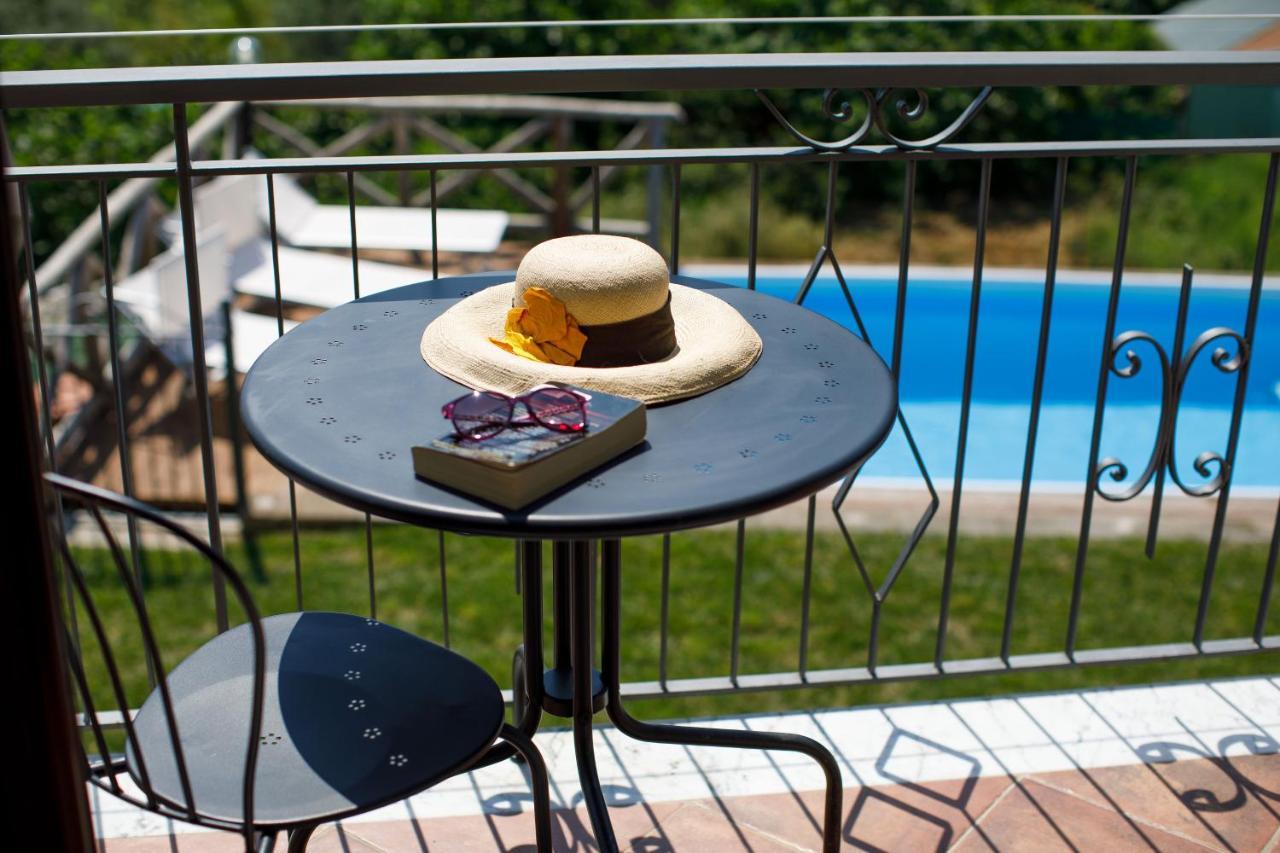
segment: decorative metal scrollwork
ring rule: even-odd
[[[1210,496],[1220,491],[1231,475],[1230,464],[1222,454],[1215,451],[1203,451],[1192,461],[1192,468],[1205,482],[1188,484],[1179,473],[1176,449],[1177,416],[1183,391],[1192,366],[1204,351],[1216,343],[1229,345],[1213,346],[1209,361],[1223,374],[1236,374],[1248,362],[1249,344],[1237,331],[1224,327],[1215,327],[1202,332],[1184,353],[1173,352],[1173,360],[1151,335],[1142,331],[1127,331],[1115,337],[1110,348],[1110,372],[1123,379],[1133,378],[1141,372],[1143,361],[1132,346],[1141,342],[1153,348],[1159,358],[1162,386],[1160,420],[1154,447],[1143,472],[1126,488],[1118,492],[1108,492],[1103,487],[1104,476],[1118,483],[1128,478],[1129,467],[1117,457],[1107,457],[1099,460],[1093,472],[1093,488],[1104,499],[1112,501],[1128,501],[1142,492],[1163,470],[1185,495],[1195,497]],[[1179,324],[1185,323],[1186,305],[1190,290],[1191,268],[1185,267],[1179,309]],[[1175,348],[1181,346],[1181,328]],[[1157,478],[1157,493],[1162,484]],[[1123,364],[1117,360],[1122,354],[1124,358]]]
[[[1109,370],[1121,379],[1133,378],[1142,372],[1143,362],[1139,354],[1131,347],[1140,342],[1151,346],[1158,356],[1161,370],[1161,416],[1155,446],[1143,472],[1129,487],[1120,492],[1106,492],[1102,483],[1104,475],[1116,482],[1122,482],[1128,477],[1129,467],[1117,457],[1107,457],[1099,460],[1094,472],[1094,487],[1100,496],[1110,501],[1126,501],[1140,494],[1150,482],[1162,465],[1170,463],[1167,451],[1167,427],[1171,412],[1176,411],[1176,404],[1170,405],[1173,379],[1168,356],[1162,346],[1148,333],[1141,331],[1127,331],[1117,336],[1111,344]],[[1117,359],[1123,353],[1125,364],[1118,363]]]
[[[832,141],[822,141],[804,134],[791,123],[764,92],[755,89],[756,94],[783,128],[801,143],[817,151],[830,152],[842,152],[864,141],[875,126],[883,137],[902,150],[929,150],[950,140],[966,126],[982,108],[993,90],[989,85],[983,88],[958,117],[946,127],[925,139],[913,140],[897,135],[889,129],[885,108],[894,92],[910,92],[914,99],[909,99],[905,94],[893,101],[893,109],[904,122],[913,123],[920,121],[928,112],[929,102],[927,94],[920,88],[901,90],[894,88],[883,88],[875,90],[865,88],[857,90],[866,104],[866,115],[858,128],[843,139]],[[824,114],[833,121],[843,123],[851,120],[854,112],[849,100],[840,99],[840,91],[829,87],[823,92],[822,105]]]

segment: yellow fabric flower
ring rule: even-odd
[[[508,312],[503,339],[490,338],[491,342],[510,353],[534,361],[571,366],[577,363],[587,339],[573,316],[568,313],[563,303],[544,289],[531,286],[523,294],[524,307],[512,307]]]

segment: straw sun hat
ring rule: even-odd
[[[558,382],[633,398],[652,405],[703,394],[748,372],[763,350],[760,336],[730,305],[709,293],[669,282],[666,264],[657,251],[634,239],[607,235],[582,235],[548,240],[530,249],[519,266],[515,281],[489,287],[456,303],[426,327],[419,347],[424,360],[436,371],[467,386],[516,395],[544,382]],[[550,363],[523,357],[500,345],[510,309],[526,307],[525,292],[539,287],[528,301],[559,301],[587,338],[575,365]]]

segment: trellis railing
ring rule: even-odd
[[[624,684],[625,693],[640,696],[722,693],[1261,652],[1280,648],[1280,637],[1266,633],[1280,542],[1280,505],[1260,578],[1253,631],[1235,638],[1211,638],[1207,623],[1229,507],[1252,352],[1267,329],[1258,326],[1280,162],[1280,138],[1171,139],[993,142],[959,141],[967,122],[982,110],[990,92],[1013,87],[1227,84],[1280,86],[1280,58],[1272,52],[816,54],[584,57],[325,63],[9,73],[0,76],[0,97],[6,110],[169,103],[176,141],[173,161],[21,166],[4,175],[21,197],[26,283],[36,352],[42,351],[39,307],[42,282],[32,260],[29,187],[38,182],[91,182],[100,189],[100,241],[111,241],[107,186],[124,181],[176,182],[185,255],[208,541],[218,550],[222,540],[192,193],[195,182],[223,175],[258,175],[270,193],[274,174],[332,175],[345,179],[352,208],[367,172],[426,173],[428,190],[383,199],[435,208],[444,194],[486,171],[544,216],[553,198],[533,191],[510,170],[587,170],[586,183],[562,190],[571,211],[591,205],[585,229],[609,230],[600,213],[601,189],[616,170],[638,167],[670,174],[669,261],[673,272],[680,270],[682,169],[744,164],[749,180],[747,287],[757,284],[761,170],[819,165],[827,171],[824,234],[794,299],[804,302],[820,272],[830,267],[862,336],[868,336],[836,249],[837,179],[842,167],[903,163],[902,230],[891,338],[873,341],[897,376],[902,364],[918,165],[937,160],[978,163],[976,237],[967,313],[955,469],[928,471],[907,418],[899,411],[899,426],[921,474],[926,507],[878,584],[840,510],[857,480],[842,482],[831,505],[871,611],[867,657],[834,668],[810,667],[811,574],[818,498],[807,503],[802,608],[795,669],[762,674],[741,672],[741,626],[746,520],[738,523],[729,672],[669,679],[670,537],[663,548],[659,669],[654,680]],[[949,629],[969,434],[993,172],[1004,160],[1034,158],[1052,160],[1054,175],[1045,281],[1038,312],[1025,319],[1037,329],[1028,430],[1007,440],[1023,459],[998,656],[960,659],[948,652]],[[1084,490],[1063,645],[1057,650],[1017,655],[1011,643],[1024,555],[1061,239],[1066,180],[1072,161],[1104,157],[1123,159],[1125,170],[1099,363],[1079,368],[1097,372]],[[1188,329],[1189,269],[1179,296],[1176,342],[1166,351],[1149,330],[1120,328],[1118,314],[1137,172],[1144,158],[1213,154],[1269,156],[1266,181],[1257,188],[1261,209],[1243,326]],[[1152,494],[1148,548],[1157,540],[1161,500],[1170,483],[1191,498],[1215,502],[1195,619],[1182,642],[1081,649],[1078,631],[1096,498],[1117,502]],[[557,118],[541,106],[523,127],[484,151],[425,117],[403,118],[433,98],[500,103],[513,95],[753,89],[792,145],[663,149],[660,123],[678,116],[671,107],[644,114],[615,150],[516,151],[518,144],[555,131]],[[454,150],[448,154],[345,155],[352,136],[326,149],[299,136],[292,139],[305,157],[206,160],[192,154],[196,128],[188,125],[188,104],[228,102],[353,105],[380,115],[356,136],[395,131],[398,122]],[[923,535],[943,522],[946,545],[933,656],[917,662],[884,664],[878,659],[882,609]],[[1162,390],[1157,439],[1144,464],[1103,456],[1102,430],[1109,384],[1141,371],[1138,347],[1153,347]],[[1234,382],[1228,426],[1220,447],[1196,449],[1192,464],[1199,480],[1186,479],[1172,450],[1182,387],[1191,365],[1201,358]],[[865,117],[851,135],[828,142],[799,131],[766,92],[784,89],[821,90],[826,116],[841,122],[860,110]],[[928,110],[926,88],[976,89],[976,98],[941,130],[917,140],[894,128],[921,119]],[[36,378],[50,454],[50,379],[42,369]],[[260,128],[291,138],[261,106],[254,112]],[[368,548],[369,609],[378,604],[373,550]],[[949,482],[946,518],[934,477]],[[1128,477],[1129,465],[1142,472],[1121,490],[1107,487]],[[103,284],[110,312],[113,285],[109,265]],[[113,376],[119,376],[119,351],[112,337]],[[225,601],[218,591],[218,621],[226,626]],[[115,417],[124,424],[123,401],[114,396]],[[127,458],[127,430],[120,431],[121,457]],[[459,109],[459,100],[443,100],[441,109]],[[276,317],[284,324],[277,280]],[[440,262],[433,249],[430,270],[437,276]],[[300,536],[295,501],[290,523]],[[853,108],[838,93],[853,93]]]

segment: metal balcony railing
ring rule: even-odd
[[[569,196],[574,207],[592,208],[582,226],[601,231],[601,191],[612,171],[639,166],[670,175],[668,257],[673,273],[681,269],[681,170],[704,166],[745,165],[750,203],[746,287],[758,283],[761,169],[824,168],[827,181],[824,227],[816,255],[794,298],[804,303],[822,269],[832,266],[861,334],[868,335],[835,252],[839,171],[903,163],[902,231],[891,339],[873,341],[897,376],[901,368],[910,294],[911,240],[919,164],[945,160],[978,163],[976,242],[965,337],[955,470],[927,470],[907,417],[899,411],[899,428],[919,468],[925,508],[882,578],[864,563],[841,510],[857,483],[853,476],[839,486],[831,509],[850,549],[850,582],[863,587],[871,623],[867,658],[831,668],[809,667],[812,552],[819,498],[809,499],[806,516],[802,612],[794,670],[746,674],[740,666],[744,542],[752,525],[739,521],[729,671],[669,679],[670,536],[663,547],[660,663],[652,680],[623,685],[628,695],[648,697],[847,684],[1259,652],[1280,647],[1266,629],[1280,543],[1279,514],[1256,598],[1254,631],[1234,638],[1214,638],[1209,628],[1210,606],[1230,502],[1252,353],[1269,330],[1258,325],[1280,165],[1280,138],[1088,140],[958,141],[992,91],[1021,87],[1140,86],[1214,84],[1280,85],[1280,56],[1271,52],[1038,53],[1029,52],[578,57],[324,63],[26,72],[0,74],[0,105],[25,110],[166,103],[172,109],[173,158],[148,162],[33,165],[11,168],[4,181],[21,196],[27,293],[35,352],[44,352],[40,293],[57,285],[71,264],[36,269],[32,255],[29,187],[42,182],[85,182],[97,187],[101,205],[97,226],[76,236],[82,253],[94,242],[110,258],[112,184],[171,182],[176,185],[187,280],[192,392],[198,408],[207,541],[221,549],[222,519],[215,459],[193,192],[200,180],[246,174],[262,181],[274,206],[273,180],[280,175],[330,175],[346,182],[351,209],[366,172],[427,173],[429,191],[399,198],[435,211],[442,187],[459,185],[477,171],[586,169],[590,179]],[[685,149],[663,147],[660,121],[678,118],[678,108],[636,104],[640,130],[616,149],[533,151],[503,149],[361,156],[315,146],[300,157],[206,159],[192,153],[211,133],[209,115],[190,126],[189,104],[361,104],[363,108],[409,114],[436,98],[503,98],[695,90],[754,90],[788,145]],[[1027,430],[1007,436],[1010,452],[1022,457],[998,656],[958,659],[948,651],[948,630],[963,498],[970,483],[965,471],[993,172],[1003,160],[1048,159],[1054,167],[1045,281],[1038,310],[1021,320],[1037,328]],[[1097,373],[1083,496],[1069,598],[1061,602],[1069,629],[1060,649],[1019,655],[1011,643],[1033,486],[1067,179],[1073,161],[1121,157],[1125,167],[1099,363],[1079,368]],[[1167,349],[1149,330],[1122,328],[1118,315],[1136,177],[1144,158],[1210,155],[1268,155],[1267,180],[1257,188],[1262,210],[1243,321],[1238,327],[1188,328],[1191,270],[1184,272],[1174,345]],[[1082,649],[1078,631],[1096,502],[1149,498],[1148,551],[1157,543],[1162,498],[1170,483],[1185,495],[1214,504],[1196,613],[1183,642]],[[933,656],[918,662],[883,664],[876,658],[884,604],[922,537],[941,523],[947,544]],[[1106,457],[1102,430],[1110,387],[1142,370],[1134,351],[1146,347],[1162,390],[1154,447],[1143,464]],[[1192,365],[1206,361],[1234,383],[1221,446],[1194,449],[1195,483],[1185,478],[1173,451],[1183,384]],[[845,138],[825,142],[798,129],[766,91],[823,89],[826,116],[843,120],[858,110],[862,124]],[[970,105],[928,138],[912,139],[896,128],[928,110],[923,89],[976,89]],[[122,376],[124,351],[115,322],[110,263],[104,276],[112,378]],[[46,454],[55,462],[50,379],[37,358]],[[465,148],[433,121],[417,117],[417,129]],[[545,215],[547,199],[506,185]],[[369,549],[370,609],[377,609],[376,573]],[[106,399],[124,424],[123,402],[118,393]],[[228,616],[219,590],[217,619],[225,628]],[[947,482],[946,513],[934,482]],[[121,459],[127,459],[128,435],[120,430]],[[300,534],[295,500],[290,521],[295,537]],[[277,279],[276,315],[285,329]],[[660,213],[651,201],[648,222],[658,223]],[[433,248],[429,265],[436,275],[440,262]],[[358,250],[353,214],[351,254]],[[852,92],[853,109],[837,95]],[[266,126],[288,136],[274,118]],[[663,189],[651,182],[651,200]]]

